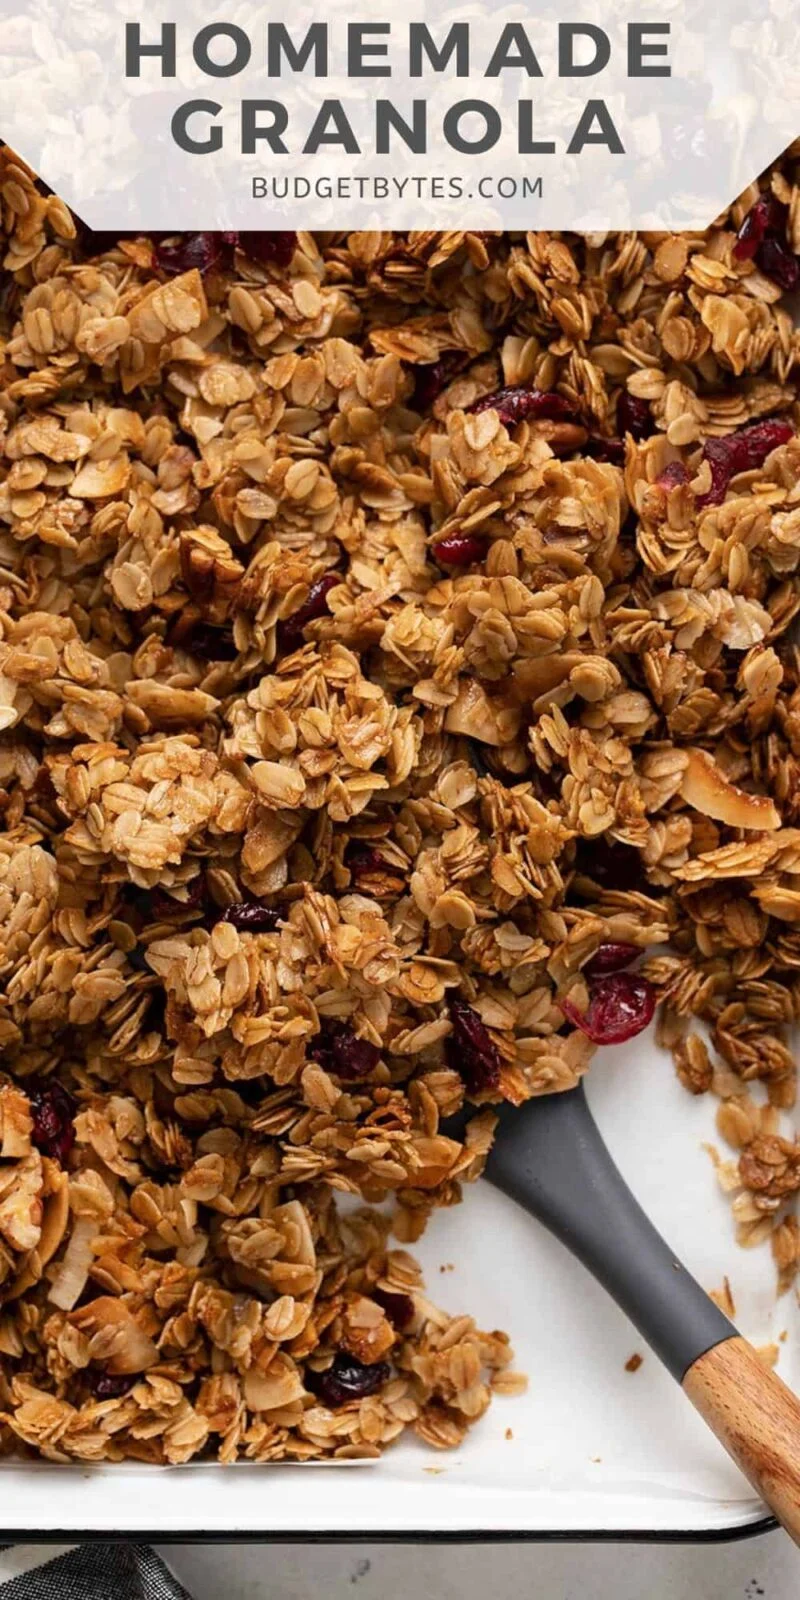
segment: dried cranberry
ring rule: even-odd
[[[376,850],[370,846],[360,841],[350,841],[347,846],[345,854],[345,863],[355,875],[362,872],[374,872],[388,869],[388,864],[383,856]]]
[[[490,409],[496,410],[502,423],[508,427],[529,419],[565,420],[573,418],[574,412],[570,404],[564,397],[553,391],[543,391],[523,385],[505,387],[500,390],[482,397],[469,408],[470,413],[477,414]]]
[[[617,424],[621,434],[630,433],[635,440],[639,441],[649,436],[653,430],[653,421],[649,403],[645,400],[635,396],[626,390],[620,395],[617,405]]]
[[[96,1399],[101,1401],[120,1398],[129,1392],[137,1380],[139,1374],[118,1374],[102,1373],[92,1379],[92,1390]]]
[[[414,1303],[410,1296],[403,1293],[397,1293],[375,1288],[371,1292],[371,1297],[384,1311],[387,1318],[394,1328],[399,1331],[407,1327],[414,1318],[415,1310]]]
[[[179,275],[196,268],[203,275],[216,268],[223,268],[232,264],[232,249],[229,237],[221,233],[201,232],[183,236],[170,242],[159,241],[155,243],[154,254],[155,264],[160,271],[169,276]]]
[[[277,932],[281,924],[280,912],[256,900],[247,902],[238,902],[228,907],[220,920],[232,925],[238,930],[253,933]]]
[[[338,1352],[329,1368],[323,1372],[317,1372],[307,1369],[305,1375],[305,1386],[329,1408],[338,1408],[354,1400],[359,1400],[373,1394],[391,1378],[391,1368],[387,1362],[379,1362],[368,1365],[344,1352]]]
[[[373,1071],[380,1057],[380,1048],[369,1041],[358,1037],[349,1025],[338,1020],[323,1018],[320,1033],[313,1039],[308,1047],[308,1056],[328,1071],[347,1081],[355,1081],[365,1078]]]
[[[303,631],[306,626],[322,617],[330,614],[327,597],[332,588],[342,581],[341,574],[335,571],[326,573],[310,585],[307,600],[297,611],[279,625],[279,648],[298,648],[303,642]]]
[[[443,353],[436,362],[416,366],[414,372],[414,390],[412,398],[413,408],[422,414],[430,409],[439,395],[464,368],[470,359],[464,351],[452,350]]]
[[[351,873],[354,884],[359,887],[363,880],[365,892],[369,894],[378,890],[390,893],[394,888],[401,889],[405,882],[405,876],[402,870],[388,860],[377,850],[361,842],[355,841],[347,846],[344,860]],[[373,878],[380,874],[379,883],[375,883]]]
[[[157,920],[166,920],[190,910],[198,910],[204,905],[206,892],[205,875],[201,872],[182,887],[186,890],[185,898],[179,898],[158,887],[152,890],[145,902],[147,915]]]
[[[630,966],[640,953],[638,947],[622,942],[608,942],[600,945],[583,970],[585,976],[593,977],[621,971]]]
[[[285,270],[291,263],[297,243],[297,235],[295,231],[283,230],[241,232],[232,236],[245,256],[261,265],[274,265]]]
[[[625,448],[624,441],[619,438],[602,436],[598,434],[590,434],[582,448],[583,454],[600,461],[604,461],[622,467],[625,462]]]
[[[39,1151],[64,1165],[75,1140],[74,1117],[77,1111],[76,1103],[66,1089],[58,1082],[48,1080],[32,1082],[24,1086],[29,1098],[33,1118],[32,1141]]]
[[[796,256],[782,239],[770,237],[765,239],[758,252],[757,261],[760,270],[786,292],[793,292],[800,282],[800,262]]]
[[[624,1042],[636,1036],[648,1026],[654,1014],[655,1006],[655,990],[647,979],[637,974],[617,972],[596,979],[590,986],[588,1010],[582,1014],[570,1000],[559,1001],[563,1014],[597,1045],[610,1045]]]
[[[451,996],[449,1007],[453,1030],[446,1043],[448,1062],[462,1078],[468,1091],[474,1093],[497,1088],[500,1080],[501,1060],[498,1049],[478,1013],[458,996]]]
[[[771,194],[762,194],[745,217],[739,230],[732,254],[736,259],[746,261],[755,257],[768,232],[772,231],[781,226],[781,209]]]
[[[760,270],[786,292],[793,292],[800,283],[800,261],[786,242],[787,208],[771,195],[763,193],[742,222],[732,254],[739,260],[755,260]]]
[[[682,462],[677,460],[668,463],[659,475],[656,481],[659,486],[668,492],[677,487],[685,485],[690,481],[688,471]]]
[[[441,540],[432,546],[431,552],[435,560],[440,564],[459,567],[476,564],[484,559],[488,546],[487,540],[478,536],[470,535],[452,535]]]
[[[602,838],[578,842],[575,860],[575,871],[606,889],[622,892],[649,892],[639,851],[618,841]]]
[[[263,265],[275,265],[284,269],[290,265],[298,238],[294,231],[271,230],[244,232],[204,232],[184,235],[165,242],[163,236],[155,236],[154,256],[157,267],[168,275],[175,275],[196,268],[203,274],[217,268],[230,269],[233,265],[234,254],[237,248],[251,260]]]
[[[715,506],[723,503],[731,479],[739,473],[759,468],[774,449],[785,443],[794,436],[794,430],[789,422],[774,418],[747,425],[724,437],[707,440],[702,457],[711,466],[712,486],[708,493],[698,498],[698,507]]]

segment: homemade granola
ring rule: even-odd
[[[800,341],[786,297],[800,280],[799,144],[703,235],[201,235],[175,240],[93,237],[8,149],[0,150],[0,690],[2,998],[0,1017],[0,1447],[61,1459],[258,1460],[375,1454],[408,1427],[434,1446],[456,1445],[496,1392],[518,1389],[507,1338],[435,1309],[405,1248],[482,1168],[494,1126],[491,1104],[573,1087],[598,1045],[632,1037],[653,1015],[688,1090],[719,1096],[719,1129],[738,1154],[719,1168],[743,1243],[770,1238],[784,1287],[800,1261],[800,1147],[779,1121],[796,1096],[788,1033],[800,1013],[800,657],[792,629],[800,604]],[[447,1121],[467,1097],[477,1108],[462,1136]]]

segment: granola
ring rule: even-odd
[[[493,1104],[574,1087],[601,1041],[637,1031],[652,1013],[688,1092],[718,1096],[720,1130],[737,1154],[717,1164],[744,1244],[770,1239],[783,1288],[800,1263],[800,1148],[781,1121],[796,1097],[789,1031],[800,1015],[800,658],[792,629],[800,604],[799,339],[782,288],[749,245],[754,207],[765,207],[785,257],[800,249],[799,145],[698,235],[281,234],[279,248],[92,237],[7,148],[0,149],[0,972],[0,1449],[37,1451],[52,1460],[267,1461],[376,1454],[408,1428],[436,1447],[456,1446],[496,1392],[519,1390],[507,1337],[436,1309],[405,1246],[480,1173],[494,1132]],[[476,1109],[458,1137],[447,1120],[468,1098]]]

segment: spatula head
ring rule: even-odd
[[[593,1119],[582,1086],[570,1092],[534,1098],[520,1107],[502,1106],[496,1138],[486,1166],[486,1177],[541,1221],[578,1257],[625,1311],[678,1380],[699,1355],[737,1331],[683,1267],[643,1211],[617,1169]]]

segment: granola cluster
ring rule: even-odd
[[[800,1011],[800,663],[792,629],[800,603],[800,445],[796,382],[800,337],[750,216],[759,205],[788,262],[800,248],[799,146],[702,235],[281,234],[281,247],[92,237],[7,149],[0,150],[0,1048],[0,1446],[64,1459],[257,1460],[374,1454],[408,1427],[435,1446],[456,1445],[496,1391],[518,1387],[507,1338],[436,1310],[405,1247],[480,1171],[492,1138],[492,1105],[575,1086],[601,1037],[624,1038],[652,1014],[689,1091],[719,1096],[719,1128],[738,1154],[720,1167],[743,1243],[770,1238],[785,1286],[800,1261],[800,1150],[780,1122],[796,1094],[788,1034]],[[477,1108],[461,1133],[448,1122],[468,1096]]]

